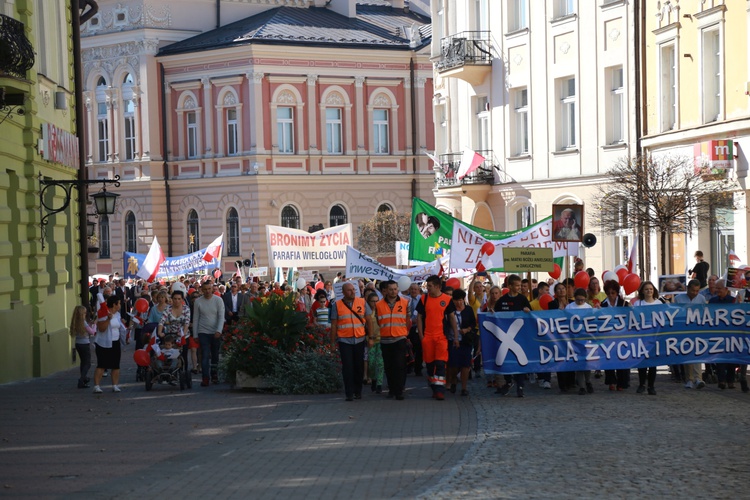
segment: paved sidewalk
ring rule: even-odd
[[[406,401],[394,401],[367,391],[361,401],[345,402],[342,395],[292,397],[233,391],[225,384],[203,388],[195,381],[193,389],[182,392],[167,385],[158,385],[149,393],[136,382],[131,348],[123,354],[122,393],[113,393],[105,378],[102,396],[75,388],[75,369],[47,377],[0,386],[0,496],[7,498],[150,498],[161,496],[188,498],[367,498],[412,497],[436,484],[467,452],[476,436],[476,416],[468,398],[452,397],[442,403],[432,400],[423,381],[410,376]]]

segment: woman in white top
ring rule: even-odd
[[[638,293],[638,297],[631,300],[630,304],[634,307],[643,307],[660,305],[664,302],[658,297],[658,291],[651,281],[644,281],[639,288]],[[639,378],[639,385],[636,392],[640,394],[646,391],[646,382],[648,385],[648,395],[657,395],[654,387],[656,375],[656,366],[646,368],[638,368]]]
[[[121,332],[124,328],[120,318],[120,299],[112,294],[107,300],[106,304],[107,310],[101,307],[97,323],[97,330],[94,342],[97,359],[97,365],[94,376],[94,393],[102,393],[100,383],[105,369],[110,369],[114,392],[120,392],[119,384],[121,350],[119,341]]]
[[[591,374],[591,370],[579,370],[575,372],[576,385],[579,387],[579,395],[584,395],[593,393],[594,389],[590,378]],[[568,304],[565,308],[565,310],[571,310],[592,309],[592,307],[587,301],[588,296],[586,288],[577,288],[574,292],[574,302]]]

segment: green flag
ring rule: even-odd
[[[456,219],[418,198],[413,198],[412,219],[410,228],[409,259],[412,260],[428,262],[445,255],[450,251],[453,232],[453,224]],[[546,222],[552,217],[548,217],[528,227],[506,232],[499,232],[477,227],[460,221],[464,225],[488,240],[498,240],[508,238],[539,224]]]

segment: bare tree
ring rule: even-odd
[[[388,210],[378,212],[373,218],[361,224],[358,229],[358,249],[362,252],[373,257],[377,257],[387,255],[394,255],[396,241],[408,241],[411,221],[410,213],[401,214],[397,212]]]
[[[660,235],[660,263],[662,274],[667,273],[666,256],[668,242],[673,234],[690,234],[695,230],[714,226],[720,222],[717,208],[733,208],[733,183],[727,179],[724,172],[712,172],[702,168],[695,168],[693,158],[677,157],[662,157],[657,159],[650,156],[620,159],[607,174],[609,182],[602,184],[595,200],[594,218],[601,231],[607,234],[614,234],[620,231],[633,231],[637,234],[646,235],[653,230]]]

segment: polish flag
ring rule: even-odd
[[[161,264],[165,261],[165,257],[156,237],[154,238],[149,251],[143,263],[137,273],[138,277],[145,279],[150,283],[154,281],[159,271]]]
[[[734,250],[730,250],[728,254],[728,260],[730,264],[737,263],[741,262],[741,260]]]
[[[484,157],[472,150],[468,148],[464,151],[458,172],[457,177],[459,180],[475,171],[481,163],[485,161]]]
[[[442,165],[438,157],[437,156],[426,151],[425,150],[425,154],[432,160],[434,164],[441,168],[442,168]]]
[[[629,274],[635,273],[635,269],[637,258],[638,235],[634,236],[634,242],[631,248],[629,256],[627,263],[627,269]]]
[[[223,244],[223,232],[219,237],[212,242],[207,248],[203,258],[204,261],[210,262],[215,259],[220,260],[221,252]]]

